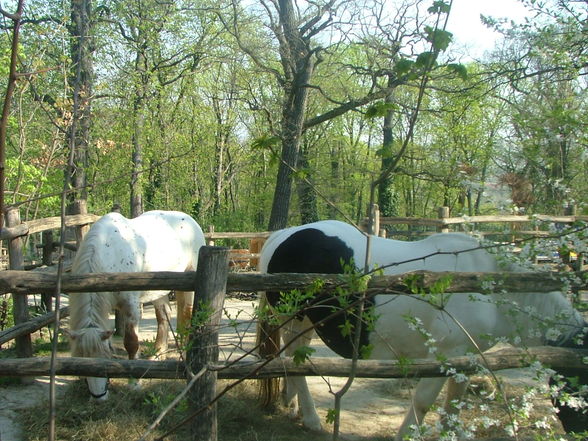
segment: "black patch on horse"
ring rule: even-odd
[[[573,408],[562,402],[557,398],[552,398],[552,403],[558,410],[558,417],[566,433],[580,433],[588,430],[588,413],[584,413],[585,409]],[[588,385],[588,368],[557,368],[556,373],[564,377],[560,384],[563,383],[563,387],[562,392],[571,396],[575,396],[579,394],[582,387]],[[570,336],[565,340],[550,344],[554,346],[581,349],[588,349],[588,337],[584,336],[581,330],[580,335]],[[551,379],[550,384],[556,384],[555,380]],[[588,400],[588,396],[584,395],[583,398]],[[584,327],[588,327],[588,323],[585,323]],[[583,341],[577,342],[578,338]]]
[[[295,232],[277,247],[268,264],[268,273],[306,273],[339,274],[344,273],[344,266],[352,262],[354,251],[339,238],[334,236],[328,236],[322,231],[312,228],[307,228]],[[356,319],[354,315],[346,312],[341,312],[341,301],[331,293],[316,296],[303,311],[316,326],[316,331],[319,336],[328,347],[342,357],[350,359],[353,355],[353,348],[352,343],[354,338]],[[360,348],[367,346],[369,342],[369,331],[362,325],[360,337]],[[270,305],[275,306],[279,303],[280,297],[279,292],[266,292]],[[351,303],[359,298],[360,293],[351,293],[346,300]],[[352,324],[351,333],[345,336],[343,334],[348,324]],[[365,305],[366,311],[373,306],[373,300],[369,299]],[[332,318],[326,318],[336,312]]]

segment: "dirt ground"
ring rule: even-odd
[[[357,379],[343,400],[341,435],[344,440],[358,440],[373,435],[392,437],[401,423],[409,403],[412,388],[415,383],[411,381],[391,379],[387,380]],[[49,389],[48,378],[38,378],[29,385],[0,386],[0,441],[22,441],[26,427],[19,426],[17,410],[35,405],[40,400],[48,399]],[[254,325],[250,323],[255,300],[228,298],[225,304],[225,318],[223,322],[227,325],[220,333],[221,357],[229,358],[240,354],[242,349],[250,349],[254,343]],[[323,422],[328,409],[333,407],[333,398],[328,386],[336,392],[345,382],[345,378],[331,378],[309,377],[309,384]],[[153,308],[149,304],[144,308],[141,326],[141,340],[153,341],[155,337],[156,325]],[[500,371],[500,376],[510,383],[524,385],[529,382],[529,373],[521,370]],[[317,348],[316,356],[330,356],[334,355],[318,341],[314,340],[313,346]],[[74,378],[59,378],[57,382],[57,392],[59,396]],[[434,421],[436,417],[433,412],[430,418]],[[236,322],[240,323],[235,327],[229,325]]]

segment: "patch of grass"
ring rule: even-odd
[[[71,383],[60,397],[57,404],[57,440],[83,441],[113,440],[120,441],[136,441],[160,413],[183,389],[185,382],[177,380],[144,380],[142,389],[138,390],[129,387],[125,379],[112,380],[109,401],[97,402],[89,398],[85,384],[81,381]],[[316,433],[304,429],[299,422],[292,421],[280,407],[271,412],[260,408],[257,402],[256,384],[252,381],[245,381],[234,388],[218,402],[219,441],[330,441],[332,436],[330,432]],[[480,398],[472,395],[469,399],[478,404],[462,413],[465,424],[485,414],[497,420],[496,424],[486,430],[478,430],[475,437],[484,438],[505,439],[504,427],[509,421],[502,404],[498,401],[483,400],[488,407],[483,413],[479,406]],[[25,435],[27,441],[46,440],[48,427],[48,406],[45,401],[34,408],[21,411],[21,425],[27,428]],[[147,438],[152,439],[161,436],[187,417],[189,410],[185,398],[176,408],[165,417],[161,426]],[[552,434],[532,427],[524,427],[521,439],[550,440],[561,437],[561,428]],[[361,436],[361,441],[378,441],[389,440],[395,429],[387,426],[372,436]],[[179,431],[167,437],[165,441],[177,441],[189,439],[189,423]],[[542,414],[548,415],[553,412],[541,401],[537,410]],[[521,396],[524,392],[524,388],[510,388],[509,396]],[[230,381],[218,381],[219,391],[228,385]],[[433,424],[437,417],[433,412],[428,417],[429,424]],[[353,424],[368,424],[364,420]],[[323,422],[325,429],[330,430],[329,426]]]
[[[76,441],[109,440],[137,440],[157,413],[174,398],[176,390],[180,391],[181,383],[168,381],[149,381],[143,390],[136,390],[128,386],[126,380],[117,379],[111,382],[109,399],[103,402],[90,399],[85,383],[81,381],[72,383],[58,400],[56,414],[56,439]],[[30,441],[46,439],[48,429],[47,402],[33,408],[21,411],[21,424],[27,428],[25,436]],[[166,423],[168,427],[178,420],[178,413],[173,413]],[[161,435],[164,431],[158,430],[154,435]],[[182,435],[178,437],[169,439],[182,439]],[[157,401],[152,397],[158,397]]]
[[[33,342],[33,356],[45,357],[51,355],[53,342],[47,338],[36,338]],[[0,349],[0,358],[4,359],[13,358],[18,358],[15,346],[12,344],[11,346]],[[60,337],[58,341],[57,348],[58,353],[62,354],[68,352],[69,352],[69,344],[66,338]]]
[[[0,377],[0,387],[4,386],[8,386],[21,384],[21,377]]]
[[[56,438],[60,440],[83,441],[105,440],[128,441],[139,439],[149,425],[183,388],[185,383],[181,381],[153,380],[144,380],[141,390],[131,389],[123,379],[112,380],[109,399],[105,402],[90,401],[85,384],[81,381],[72,383],[58,400],[56,425],[57,429]],[[309,432],[290,419],[279,409],[273,412],[262,409],[257,405],[255,383],[246,382],[237,386],[221,399],[218,404],[219,441],[298,441],[309,438],[315,441],[326,441],[332,439],[330,434]],[[22,426],[27,428],[25,436],[27,441],[40,441],[46,439],[48,428],[48,406],[45,401],[34,408],[24,410],[20,412]],[[151,435],[149,439],[162,435],[187,416],[188,406],[185,399],[164,419],[160,427]],[[165,439],[170,441],[189,439],[189,424]],[[220,381],[219,390],[229,383]]]
[[[44,338],[39,338],[34,341],[33,346],[35,356],[50,356],[52,351],[53,342],[48,339]],[[57,343],[57,351],[61,353],[69,351],[69,343],[65,337],[60,336]]]
[[[145,340],[141,342],[141,357],[144,358],[149,358],[154,357],[157,355],[157,351],[155,345],[155,338],[154,338],[150,340]]]
[[[219,427],[219,441],[297,441],[308,439],[315,441],[330,441],[333,437],[327,433],[317,433],[306,430],[298,423],[292,420],[284,413],[283,409],[277,408],[273,412],[259,407],[255,382],[247,381],[238,385],[227,394],[219,403],[218,423]],[[218,386],[223,387],[230,383],[221,381]]]

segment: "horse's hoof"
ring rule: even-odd
[[[301,419],[301,414],[299,411],[298,406],[291,404],[287,405],[284,405],[286,415],[291,419],[297,420],[296,419]]]
[[[304,418],[303,419],[303,426],[311,431],[320,432],[323,430],[322,425],[318,416],[314,416],[316,417]]]

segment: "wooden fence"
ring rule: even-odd
[[[327,287],[341,282],[340,276],[326,275],[263,275],[255,273],[228,273],[229,250],[225,248],[207,246],[202,248],[199,269],[207,267],[206,271],[179,273],[132,273],[77,275],[65,274],[60,281],[61,291],[68,292],[127,290],[177,289],[192,291],[197,285],[199,293],[211,296],[210,301],[219,312],[226,291],[286,290],[307,286],[316,277],[324,278]],[[212,351],[194,351],[187,359],[187,366],[177,362],[66,359],[57,361],[56,373],[64,375],[108,375],[114,377],[140,377],[187,378],[188,372],[201,371],[205,373],[197,393],[210,399],[215,378],[235,378],[292,375],[330,375],[347,376],[350,370],[349,361],[313,360],[313,367],[308,364],[297,366],[286,360],[263,361],[225,366],[218,363],[218,352]],[[10,270],[0,272],[0,294],[12,293],[15,307],[15,319],[20,330],[10,330],[0,333],[0,342],[16,338],[18,360],[0,360],[0,375],[28,376],[49,374],[48,359],[33,358],[30,334],[35,326],[44,326],[51,320],[49,315],[33,324],[29,322],[26,295],[33,293],[51,294],[57,289],[57,276],[48,272],[23,271],[22,240],[26,234],[37,233],[58,227],[61,221],[58,217],[20,224],[17,212],[9,211],[6,216],[7,226],[0,232],[0,238],[9,241]],[[528,357],[517,351],[489,358],[489,368],[521,367],[529,364],[533,358],[554,366],[585,367],[584,360],[588,353],[558,348],[532,350],[533,357]],[[412,367],[400,366],[397,362],[361,361],[357,375],[366,377],[425,376],[438,375],[440,364],[427,360],[416,360]],[[552,274],[540,273],[497,273],[486,276],[498,278],[504,290],[543,292],[559,288]],[[447,292],[470,292],[483,291],[480,274],[453,274],[453,281]],[[404,291],[403,275],[374,277],[370,283],[370,289]],[[199,439],[216,439],[214,425],[210,425],[214,417],[214,408],[193,398],[194,406],[202,406],[204,420],[198,420],[197,426],[212,427],[212,432],[198,434]],[[209,242],[219,239],[232,238],[264,239],[270,233],[217,233],[211,231],[206,235]],[[80,214],[66,217],[66,225],[84,229],[98,218],[94,215]],[[190,337],[197,343],[195,347],[216,348],[214,331]],[[425,287],[444,275],[443,273],[421,273],[422,283]],[[576,288],[586,290],[586,272],[578,274]],[[578,218],[549,217],[548,222],[575,222]],[[472,361],[450,360],[465,372]],[[458,224],[457,220],[445,217],[440,227]],[[506,221],[531,222],[531,218],[517,216]],[[476,222],[489,221],[496,222],[496,217],[491,219],[477,218]],[[216,327],[216,323],[212,320],[207,326],[213,331]]]
[[[372,215],[374,222],[373,233],[382,236],[390,236],[397,235],[407,237],[437,232],[462,231],[466,229],[470,231],[476,228],[476,233],[484,236],[495,235],[506,235],[512,238],[525,236],[544,237],[553,233],[544,228],[551,224],[570,225],[579,221],[588,222],[588,215],[577,215],[575,206],[566,207],[565,214],[560,216],[539,214],[533,215],[484,215],[451,217],[449,207],[439,207],[437,218],[393,217],[382,217],[376,204],[373,210]],[[498,229],[490,230],[481,226],[488,225],[510,225],[507,232]],[[397,230],[387,231],[383,226],[406,225],[409,230]],[[426,227],[431,231],[410,231],[415,227]],[[368,219],[364,218],[361,223],[362,228],[367,231]],[[532,229],[521,229],[525,226],[532,227]]]
[[[439,215],[437,219],[399,217],[393,218],[381,217],[376,205],[373,212],[375,231],[385,234],[382,225],[391,225],[404,224],[410,226],[424,226],[433,228],[438,231],[445,232],[465,224],[508,223],[513,225],[534,224],[534,230],[518,230],[517,234],[529,234],[540,236],[547,234],[538,228],[537,223],[548,223],[571,224],[578,221],[588,221],[588,216],[576,216],[574,207],[567,208],[565,216],[536,215],[532,216],[494,216],[450,217],[448,207],[441,207],[438,211]],[[21,222],[18,209],[13,208],[6,211],[6,226],[0,230],[0,240],[8,241],[9,270],[25,270],[23,245],[29,235],[43,233],[43,240],[39,247],[42,249],[41,265],[48,266],[53,265],[52,254],[57,245],[51,231],[61,227],[61,217],[55,217]],[[256,269],[262,245],[271,232],[216,232],[212,225],[205,235],[208,245],[214,245],[215,241],[226,239],[250,240],[249,248],[230,250],[230,267]],[[74,207],[75,214],[64,217],[65,226],[73,230],[73,240],[66,243],[66,247],[74,252],[85,231],[100,216],[86,213],[85,201],[78,201]],[[16,324],[28,323],[28,302],[25,296],[14,297],[13,305]],[[29,356],[33,353],[29,336],[24,335],[17,340],[18,352],[20,356]],[[45,293],[43,300],[47,310],[51,310],[51,293]],[[582,257],[578,255],[576,270],[582,270]],[[367,222],[361,224],[367,230]]]
[[[176,289],[186,291],[194,290],[197,284],[205,284],[207,278],[218,278],[217,274],[224,272],[223,291],[216,294],[224,296],[224,292],[267,290],[280,290],[284,291],[304,288],[319,277],[323,281],[325,289],[332,289],[340,285],[343,280],[343,275],[323,274],[284,274],[230,273],[226,272],[227,265],[224,263],[203,274],[196,272],[161,272],[90,274],[80,275],[64,274],[59,281],[64,292],[104,292],[116,289],[125,290],[171,290]],[[557,290],[560,286],[555,273],[550,272],[532,273],[510,273],[506,272],[490,273],[473,273],[452,273],[451,284],[444,290],[448,293],[473,292],[484,292],[487,278],[495,280],[503,290],[521,292],[546,292]],[[33,293],[46,293],[53,292],[58,282],[56,274],[38,272],[9,270],[0,272],[0,294],[11,292],[15,297]],[[373,276],[368,283],[367,290],[379,292],[406,292],[405,274],[388,276]],[[418,271],[412,273],[413,284],[417,280],[420,287],[426,288],[445,278],[450,273]],[[573,279],[572,286],[578,289],[587,289],[588,272],[580,272]],[[4,340],[11,330],[0,332],[0,339]],[[30,362],[29,368],[38,370],[41,365]],[[14,375],[28,375],[31,371],[27,373],[14,372]],[[43,326],[47,321],[39,319],[39,325]],[[302,367],[298,374],[306,373],[306,368]],[[0,367],[0,373],[7,373],[5,369]],[[4,360],[0,360],[0,364],[8,362]],[[119,371],[117,375],[126,376]],[[204,251],[212,247],[203,247]],[[346,372],[339,372],[340,377]],[[206,263],[206,255],[202,262]],[[134,362],[127,366],[132,367]],[[88,363],[85,367],[87,373]]]
[[[76,275],[64,275],[59,282],[64,291],[76,292],[89,291],[108,291],[116,287],[120,289],[166,289],[197,290],[200,301],[212,306],[213,313],[207,321],[189,336],[191,343],[185,364],[178,361],[116,360],[72,358],[58,359],[52,367],[49,358],[23,358],[16,360],[0,360],[0,375],[24,376],[56,374],[63,375],[102,376],[136,378],[176,378],[188,380],[193,386],[189,393],[190,413],[198,415],[191,423],[192,440],[217,440],[215,395],[217,378],[235,379],[273,377],[288,375],[314,375],[347,376],[351,371],[350,360],[313,358],[313,363],[297,364],[290,360],[279,359],[223,364],[218,360],[218,326],[226,291],[257,289],[261,290],[302,288],[318,277],[324,279],[326,288],[338,285],[342,280],[340,275],[228,273],[228,249],[206,246],[201,249],[197,272],[175,273],[171,272]],[[535,348],[528,350],[508,350],[477,358],[487,369],[499,369],[528,366],[536,359],[554,368],[563,367],[585,368],[585,358],[588,352],[561,348]],[[443,375],[440,362],[428,360],[414,360],[409,364],[392,361],[360,361],[355,372],[358,377],[378,378],[432,376]],[[57,275],[22,271],[5,271],[0,273],[0,292],[11,292],[18,297],[33,292],[52,292],[58,284]],[[497,277],[502,289],[524,291],[550,291],[557,285],[552,274],[497,273],[490,275]],[[456,273],[446,292],[473,292],[482,290],[484,283],[480,274]],[[374,277],[368,284],[368,291],[404,290],[403,275]],[[472,357],[457,357],[444,361],[464,373],[471,373],[475,369]],[[443,277],[443,273],[419,272],[423,287]],[[578,280],[585,281],[587,274],[583,273]],[[586,288],[584,281],[580,287]]]

